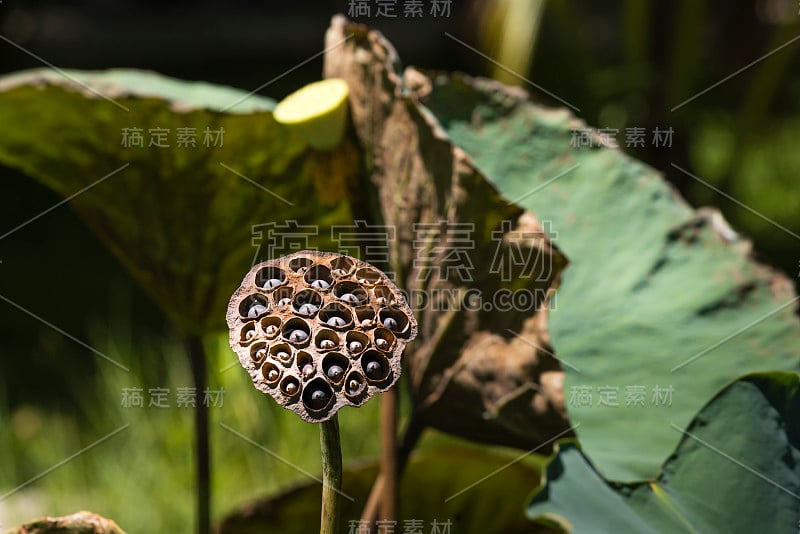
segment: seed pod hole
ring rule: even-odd
[[[307,270],[304,276],[304,280],[313,288],[320,290],[326,290],[331,287],[333,281],[331,273],[329,268],[323,265],[315,265]]]
[[[256,327],[254,322],[247,322],[242,328],[240,332],[240,344],[246,345],[253,341],[257,335]]]
[[[364,333],[350,330],[346,335],[345,345],[349,353],[354,356],[358,355],[366,349],[369,343],[369,338]]]
[[[386,308],[379,311],[379,323],[396,334],[401,334],[405,333],[409,325],[409,319],[403,311],[397,308]]]
[[[276,307],[284,307],[290,305],[293,295],[293,290],[289,287],[283,286],[274,291],[273,296],[274,302]]]
[[[345,394],[351,401],[359,397],[366,392],[367,388],[366,380],[362,374],[357,371],[353,370],[346,376],[345,381],[344,390]]]
[[[293,357],[293,352],[291,346],[286,343],[281,343],[274,345],[270,348],[269,353],[272,358],[280,362],[285,365],[290,365],[292,361]]]
[[[258,287],[268,291],[276,288],[282,285],[286,279],[285,275],[282,269],[274,266],[268,266],[258,271],[255,278],[255,282]]]
[[[308,289],[306,289],[299,292],[294,296],[292,305],[295,312],[301,315],[310,317],[316,314],[322,304],[322,297],[315,291]]]
[[[375,320],[376,316],[373,308],[369,306],[364,306],[356,308],[356,316],[359,326],[363,328],[370,328],[375,325]]]
[[[334,393],[330,385],[321,377],[317,377],[305,386],[302,399],[305,406],[310,412],[315,413],[323,412],[333,404],[334,397]]]
[[[282,332],[282,337],[291,343],[297,346],[304,346],[309,342],[311,334],[310,326],[302,319],[296,317],[289,320],[284,324]]]
[[[334,384],[341,384],[349,367],[349,359],[341,353],[331,352],[324,357],[322,363],[322,370],[326,377]]]
[[[282,372],[280,368],[274,363],[267,361],[262,368],[262,375],[269,386],[275,386],[278,382],[281,376]]]
[[[338,348],[339,344],[339,337],[337,333],[330,329],[322,328],[316,334],[314,340],[314,346],[321,351],[326,351]]]
[[[333,289],[333,294],[342,301],[351,305],[363,305],[368,302],[369,296],[365,289],[353,282],[347,281],[336,283]]]
[[[340,304],[332,303],[325,306],[319,313],[319,318],[321,322],[330,327],[336,329],[345,329],[352,325],[353,319],[352,314],[348,308]]]
[[[307,352],[302,351],[297,354],[296,363],[301,377],[305,381],[314,376],[316,370],[313,357]]]
[[[259,317],[266,313],[269,309],[269,304],[264,296],[253,294],[243,299],[239,307],[239,312],[241,317],[250,319]]]
[[[379,383],[387,379],[392,371],[388,360],[385,355],[375,350],[369,350],[362,355],[361,360],[361,365],[367,380],[371,383]]]
[[[250,350],[250,355],[252,360],[256,365],[260,365],[266,358],[268,354],[267,344],[262,342],[253,345]]]
[[[291,260],[289,264],[289,268],[294,272],[298,273],[302,273],[306,270],[313,265],[313,260],[309,258],[303,257],[299,257]]]
[[[281,321],[279,317],[275,316],[267,316],[260,321],[261,328],[265,335],[269,339],[273,339],[277,337],[280,333]]]
[[[374,337],[374,343],[375,347],[384,352],[390,352],[394,347],[395,337],[389,329],[382,327],[376,329],[373,335]]]
[[[394,304],[396,301],[395,297],[391,290],[386,286],[380,285],[373,288],[373,293],[375,297],[375,303],[381,306],[386,306]]]
[[[285,395],[289,397],[293,397],[297,395],[300,391],[300,382],[297,378],[292,375],[287,375],[280,381],[280,391]]]
[[[339,277],[345,276],[349,274],[353,268],[354,264],[352,260],[345,256],[340,256],[331,261],[332,274]]]
[[[379,282],[381,278],[380,274],[376,270],[369,268],[364,268],[356,269],[355,276],[358,282],[365,284],[375,284]]]

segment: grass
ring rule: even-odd
[[[99,373],[76,386],[75,394],[56,411],[32,405],[9,408],[0,389],[0,524],[5,529],[43,515],[64,515],[87,509],[113,519],[129,532],[188,532],[192,530],[194,482],[191,408],[176,406],[177,388],[192,386],[190,374],[178,339],[136,339],[127,331],[104,332],[98,328],[89,343],[132,369],[129,374],[98,359]],[[238,363],[223,373],[219,371],[237,359],[227,346],[227,336],[208,338],[210,388],[214,390],[224,389],[221,406],[210,406],[212,440],[213,510],[215,522],[240,504],[309,478],[301,470],[317,475],[320,471],[319,429],[279,406],[270,398],[256,391]],[[340,415],[344,461],[373,456],[378,454],[378,402],[372,402],[359,409],[344,410]],[[10,491],[127,424],[123,430],[5,498]],[[122,406],[124,388],[143,387],[145,408]],[[148,407],[148,388],[169,388],[169,408]],[[270,454],[220,425],[224,424],[274,453]],[[198,393],[196,402],[202,402],[204,394]]]

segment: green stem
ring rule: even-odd
[[[210,457],[209,434],[208,407],[205,402],[198,400],[195,410],[196,484],[196,521],[198,534],[210,534],[210,519]],[[192,336],[187,339],[187,350],[196,391],[200,399],[204,399],[204,393],[207,386],[206,356],[201,337]]]
[[[322,455],[322,466],[323,482],[321,516],[320,534],[338,534],[340,523],[340,495],[342,483],[342,456],[338,420],[339,416],[335,415],[330,419],[321,423],[320,428],[320,439]]]

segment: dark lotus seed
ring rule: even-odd
[[[367,375],[373,378],[379,378],[381,373],[381,364],[376,361],[370,361],[366,366],[365,370]]]
[[[358,297],[355,295],[351,293],[346,293],[340,296],[341,301],[342,300],[349,303],[358,303],[359,301]]]
[[[297,386],[294,382],[290,382],[285,385],[285,392],[290,395],[294,394],[297,390]]]
[[[309,364],[307,364],[303,367],[302,372],[304,377],[309,377],[314,373],[314,369],[313,365]]]
[[[375,342],[376,346],[380,349],[384,349],[388,348],[389,344],[388,340],[381,338],[379,338],[375,340]]]
[[[279,373],[276,369],[272,369],[268,371],[267,377],[269,381],[274,381],[278,379]]]
[[[311,392],[310,397],[310,403],[312,409],[319,409],[324,408],[327,403],[328,399],[328,393],[322,389],[316,389]]]
[[[333,364],[335,365],[331,365],[327,371],[327,376],[332,380],[337,380],[341,378],[344,373],[344,369],[341,366]]]
[[[268,280],[264,283],[262,287],[265,289],[272,289],[282,284],[282,280],[273,278]]]
[[[254,318],[258,316],[267,311],[267,309],[264,305],[260,304],[253,304],[249,309],[247,314],[248,318]]]
[[[322,349],[330,349],[335,347],[336,343],[333,341],[329,339],[324,339],[320,341],[319,346]]]
[[[327,321],[327,324],[334,327],[341,327],[345,325],[346,325],[346,321],[341,317],[337,316],[332,316],[334,317],[330,317]]]
[[[265,330],[266,335],[272,337],[276,335],[278,331],[278,330],[277,326],[273,325],[269,325]]]
[[[384,326],[389,329],[393,330],[397,329],[398,325],[397,321],[394,318],[390,317],[386,317],[384,321]]]
[[[360,352],[363,348],[363,344],[359,341],[350,341],[349,348],[349,350],[354,353]]]
[[[353,393],[357,392],[358,391],[360,386],[360,382],[357,380],[353,379],[349,381],[348,386],[348,392]]]
[[[304,331],[299,329],[295,329],[290,332],[289,336],[289,340],[293,342],[301,342],[305,341],[308,337],[308,333]]]
[[[311,286],[318,289],[325,289],[329,288],[329,284],[326,280],[319,279],[312,282]]]
[[[318,309],[318,307],[312,304],[307,303],[300,306],[299,310],[298,310],[300,314],[307,315],[311,315],[315,313]]]
[[[291,301],[290,298],[286,297],[284,297],[279,300],[277,304],[278,305],[280,306],[289,305]]]

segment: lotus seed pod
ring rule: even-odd
[[[386,275],[374,267],[355,258],[338,254],[301,251],[257,265],[248,273],[231,299],[227,316],[231,346],[250,375],[255,387],[311,423],[328,420],[343,406],[360,406],[376,394],[389,388],[398,380],[401,370],[400,357],[405,347],[417,334],[416,321],[402,294]]]

